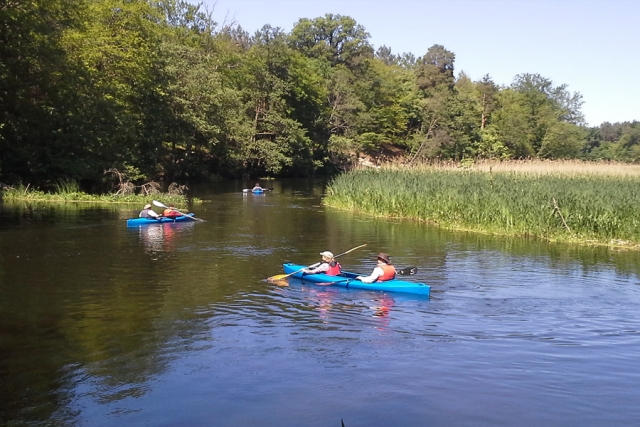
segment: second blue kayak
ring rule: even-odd
[[[185,221],[194,221],[194,213],[189,213],[186,215],[172,218],[166,217],[162,217],[157,219],[151,218],[133,218],[127,219],[127,227],[133,227],[143,225],[155,224],[162,223],[171,223]]]

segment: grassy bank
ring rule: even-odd
[[[23,201],[46,202],[69,202],[92,203],[128,203],[142,205],[149,203],[154,199],[159,200],[163,203],[167,204],[171,203],[177,206],[182,206],[187,205],[188,201],[187,197],[183,194],[179,193],[169,193],[155,192],[151,194],[120,194],[114,193],[98,195],[90,194],[80,191],[79,186],[72,182],[59,183],[51,192],[46,192],[26,186],[20,186],[13,188],[5,188],[0,192],[0,196],[3,201]],[[191,199],[192,204],[202,202],[198,199]]]
[[[407,218],[432,222],[444,228],[510,235],[534,236],[551,240],[622,246],[640,249],[640,167],[626,170],[621,167],[601,166],[586,163],[581,170],[574,161],[570,167],[557,166],[517,171],[518,162],[513,162],[510,169],[504,163],[501,170],[495,167],[480,168],[443,165],[406,168],[391,167],[359,169],[339,176],[329,184],[324,202],[328,206],[357,211],[376,216]]]

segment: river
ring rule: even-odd
[[[447,232],[422,223],[371,218],[322,206],[323,182],[310,180],[268,181],[274,190],[260,196],[241,193],[253,182],[216,183],[192,189],[204,202],[190,208],[202,220],[127,229],[125,219],[138,213],[132,205],[0,203],[0,424],[7,426],[342,426],[431,426],[629,426],[640,420],[640,316],[640,253],[557,244],[530,239]],[[274,284],[265,279],[282,271],[282,262],[316,263],[322,250],[340,253],[366,243],[365,247],[339,258],[344,270],[370,273],[378,252],[388,252],[397,267],[418,266],[414,280],[432,285],[430,298],[320,286],[294,279]]]

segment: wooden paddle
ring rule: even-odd
[[[192,220],[199,221],[205,221],[205,220],[188,215],[172,207],[167,206],[160,202],[156,200],[151,201],[155,206],[160,207],[167,209],[172,209],[175,211]]]
[[[314,268],[320,265],[321,261],[312,265],[303,268],[288,274],[284,274],[272,276],[267,279],[267,280],[271,281],[275,281],[284,279],[295,274],[300,272],[308,268]],[[351,252],[362,247],[367,246],[367,244],[363,244],[363,245],[358,246],[351,249],[338,255],[334,256],[334,259]]]

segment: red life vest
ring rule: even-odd
[[[339,263],[334,261],[334,262],[329,263],[329,268],[325,274],[332,276],[340,275],[341,271],[341,267]]]
[[[383,271],[383,275],[378,278],[377,281],[378,282],[393,280],[395,277],[396,273],[395,268],[391,265],[387,264],[379,265],[379,266]]]

